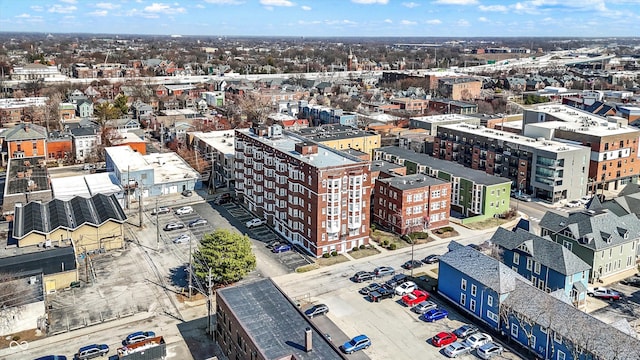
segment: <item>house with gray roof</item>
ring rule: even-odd
[[[607,209],[595,206],[579,212],[567,213],[546,212],[540,222],[541,236],[547,236],[571,251],[592,267],[591,276],[588,282],[593,283],[624,272],[635,273],[638,242],[640,238],[640,219],[634,214],[618,215]]]
[[[587,287],[589,275],[591,267],[567,248],[553,241],[538,236],[532,233],[519,228],[512,231],[499,227],[489,241],[498,247],[501,261],[512,269],[531,281],[533,286],[550,293],[560,289],[576,307],[582,308],[586,307]]]

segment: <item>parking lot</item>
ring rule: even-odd
[[[601,299],[589,297],[588,299],[589,307],[598,309],[590,312],[591,315],[606,323],[612,323],[624,319],[628,321],[634,329],[640,326],[640,289],[636,287],[624,285],[619,283],[616,283],[606,287],[619,292],[622,296],[621,300],[611,301],[606,301]]]

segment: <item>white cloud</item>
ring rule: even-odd
[[[485,17],[480,17],[479,16],[478,21],[483,22],[489,22],[489,20]]]
[[[388,3],[388,0],[350,0],[354,3],[361,4],[380,4],[384,5]]]
[[[477,8],[481,11],[486,12],[507,12],[508,8],[506,6],[502,5],[491,5],[487,6],[483,5],[481,5]]]
[[[301,6],[301,9],[307,11],[309,11],[313,9],[309,6],[303,5],[305,6]]]
[[[385,18],[384,23],[389,23],[390,24],[394,22],[390,19],[386,19]]]
[[[474,5],[478,3],[478,1],[476,0],[437,0],[433,3],[435,4],[454,5]]]
[[[184,13],[185,9],[182,7],[171,7],[171,5],[160,3],[151,3],[153,4],[144,8],[145,11],[151,13],[161,13],[170,15],[176,13]]]
[[[112,10],[119,8],[120,6],[119,4],[107,3],[98,3],[94,6],[101,9]]]
[[[413,2],[404,2],[401,4],[405,7],[410,8],[414,8],[420,6],[420,4]]]
[[[97,10],[89,13],[90,16],[94,16],[103,17],[108,15],[108,11],[106,10]]]
[[[73,12],[77,10],[77,7],[72,5],[68,6],[58,5],[60,4],[56,4],[54,5],[48,9],[48,12],[57,13],[69,13]]]
[[[60,0],[61,2],[66,3],[73,4],[77,3],[77,0]]]
[[[417,22],[408,20],[402,20],[399,22],[403,25],[409,25],[407,26],[417,25]]]
[[[42,11],[44,10],[42,6],[34,5],[35,6],[31,6],[30,8],[35,11]]]
[[[30,14],[25,13],[15,16],[17,18],[30,18],[31,16]]]
[[[211,4],[226,5],[238,5],[243,4],[243,2],[238,0],[203,0],[206,2]]]
[[[295,5],[294,3],[288,0],[260,0],[260,4],[266,6],[270,7],[275,6],[290,7]]]
[[[205,6],[201,4],[198,4],[194,6],[197,8],[202,9],[206,8]]]
[[[426,23],[430,25],[438,25],[442,23],[442,21],[438,19],[434,19],[430,20],[427,20]]]
[[[461,27],[466,27],[470,26],[470,24],[467,20],[463,19],[459,19],[461,20],[458,20],[456,24]]]

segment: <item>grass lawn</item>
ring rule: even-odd
[[[483,221],[467,224],[465,224],[466,227],[470,229],[477,230],[482,230],[496,227],[513,220],[513,219],[490,218]]]
[[[407,242],[399,238],[399,236],[395,234],[378,229],[376,231],[370,234],[370,238],[382,246],[381,243],[385,240],[390,244],[395,243],[397,250],[404,247],[411,246]]]
[[[378,249],[371,247],[373,248],[364,249],[360,249],[356,251],[348,251],[349,255],[356,259],[358,259],[377,254],[381,253]]]

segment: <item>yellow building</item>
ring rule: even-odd
[[[366,131],[344,125],[333,124],[331,125],[326,125],[301,129],[293,133],[301,136],[305,138],[337,150],[343,150],[354,149],[368,154],[370,161],[373,150],[378,149],[381,145],[381,135],[373,131]]]

